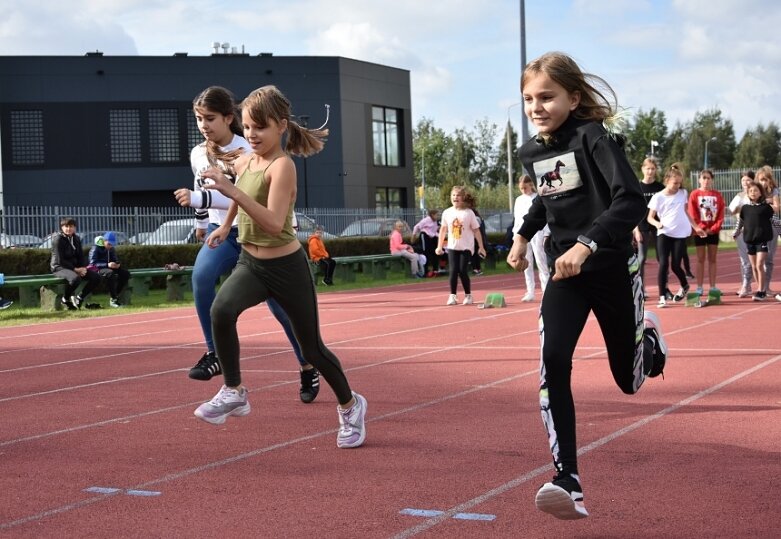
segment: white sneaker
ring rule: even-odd
[[[462,304],[465,305],[469,305],[473,304],[473,298],[471,294],[466,294]]]
[[[352,407],[346,410],[337,407],[338,416],[339,416],[340,427],[337,438],[337,446],[340,448],[353,448],[358,447],[363,444],[366,435],[365,422],[365,416],[367,408],[367,401],[362,395],[352,392],[355,402]]]
[[[457,296],[454,294],[450,294],[448,299],[446,305],[450,306],[451,305],[455,305],[458,303]]]
[[[664,296],[660,296],[657,306],[658,308],[662,308],[666,307],[666,301]]]
[[[212,400],[199,406],[194,412],[194,415],[200,419],[213,424],[223,424],[229,415],[245,416],[250,413],[250,405],[248,401],[248,393],[246,389],[242,387],[240,391],[223,385],[219,392],[215,396]]]
[[[777,294],[776,293],[775,298],[776,300],[781,302],[781,293]]]
[[[534,294],[532,293],[528,293],[520,300],[523,302],[532,302],[534,299]]]

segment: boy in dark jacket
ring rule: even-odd
[[[60,233],[53,238],[50,265],[52,273],[56,276],[65,279],[67,283],[64,295],[60,302],[69,310],[79,309],[84,299],[100,284],[100,277],[96,272],[92,272],[87,269],[87,260],[83,250],[80,238],[75,235],[77,225],[75,219],[71,217],[63,217],[60,221]],[[83,279],[87,282],[79,295],[74,294]]]
[[[116,233],[109,231],[102,236],[96,237],[95,244],[90,250],[89,255],[89,269],[96,271],[100,276],[106,280],[110,295],[110,306],[116,308],[121,306],[119,299],[119,295],[129,281],[130,275],[129,271],[121,267],[115,248],[116,242]]]

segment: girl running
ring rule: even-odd
[[[196,208],[196,237],[202,241],[225,222],[231,200],[218,191],[210,191],[205,186],[212,181],[201,174],[213,166],[224,171],[233,182],[233,163],[241,155],[251,151],[251,147],[241,135],[242,129],[236,104],[231,92],[222,87],[214,86],[204,90],[193,100],[193,110],[198,127],[205,140],[192,149],[190,159],[194,177],[194,190],[182,188],[173,193],[181,206]],[[231,228],[224,241],[209,248],[199,250],[193,269],[192,282],[195,307],[205,340],[206,352],[189,372],[190,379],[207,381],[222,372],[214,347],[210,310],[216,294],[215,286],[221,276],[231,271],[237,263],[241,249],[237,241],[237,222],[230,221]],[[278,303],[271,298],[267,302],[268,308],[282,326],[299,363],[301,380],[299,394],[302,402],[309,403],[314,402],[319,390],[319,372],[305,361],[294,335],[287,316]]]
[[[364,421],[367,405],[364,397],[352,391],[338,359],[321,341],[316,293],[306,254],[293,229],[292,222],[297,183],[295,166],[289,154],[308,156],[322,150],[328,130],[304,128],[291,119],[291,103],[275,86],[264,86],[250,93],[241,106],[244,135],[253,151],[240,157],[234,162],[238,178],[235,184],[222,170],[213,167],[201,174],[214,182],[206,187],[233,199],[225,222],[206,239],[209,246],[217,246],[229,236],[232,221],[238,214],[238,243],[243,247],[236,268],[220,289],[211,308],[215,346],[223,371],[224,385],[212,400],[195,409],[195,416],[211,423],[222,424],[229,415],[245,416],[250,412],[247,389],[242,385],[239,361],[240,349],[237,327],[238,316],[247,309],[270,298],[275,299],[287,314],[304,356],[321,373],[337,396],[340,427],[336,445],[342,449],[363,445],[366,433]],[[287,138],[284,150],[281,141],[286,134]]]
[[[542,299],[540,311],[541,359],[540,406],[557,475],[539,489],[535,499],[537,508],[563,520],[587,517],[577,459],[575,407],[571,388],[573,353],[589,315],[593,311],[605,338],[608,360],[615,382],[625,394],[636,393],[646,378],[661,375],[666,359],[666,347],[656,315],[643,311],[642,285],[632,244],[632,231],[645,212],[644,198],[621,145],[622,137],[607,130],[604,124],[613,125],[615,108],[605,95],[616,96],[601,78],[584,74],[574,60],[559,52],[550,52],[526,65],[520,84],[527,116],[539,132],[519,149],[524,168],[536,179],[539,190],[514,240],[506,262],[520,272],[528,266],[526,254],[530,240],[548,223],[551,235],[546,248],[553,272]]]

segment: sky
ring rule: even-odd
[[[521,70],[520,1],[516,0],[368,0],[233,0],[227,3],[202,0],[65,0],[39,3],[0,0],[0,55],[80,55],[96,50],[108,55],[169,56],[178,51],[201,57],[211,54],[213,41],[226,42],[252,55],[270,51],[276,56],[341,56],[410,70],[413,123],[425,118],[450,134],[459,127],[470,131],[482,119],[497,124],[501,136],[508,118],[519,131],[522,112],[519,82]],[[657,109],[666,114],[668,128],[691,121],[696,113],[718,108],[734,126],[738,142],[746,130],[773,122],[781,126],[781,43],[776,34],[781,25],[781,4],[776,0],[526,0],[526,61],[554,49],[571,55],[585,71],[603,77],[616,91],[620,104],[632,113]]]

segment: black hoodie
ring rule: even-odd
[[[626,263],[632,252],[632,229],[645,217],[646,205],[638,180],[620,144],[610,136],[602,125],[594,121],[574,119],[571,115],[546,143],[539,137],[532,138],[520,148],[520,157],[525,168],[536,181],[538,193],[518,233],[529,240],[548,223],[551,233],[550,241],[545,245],[551,263],[575,244],[579,235],[584,235],[597,243],[597,251],[586,259],[581,271],[594,270],[615,263]]]

